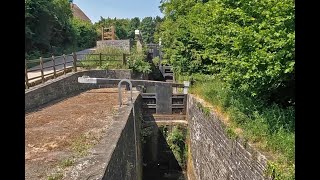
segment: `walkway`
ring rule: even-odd
[[[89,48],[91,49],[87,49],[77,52],[76,52],[78,61],[79,60],[82,60],[85,56],[85,54],[87,54],[91,52],[94,52],[96,48]],[[56,66],[56,71],[61,70],[64,68],[63,64],[60,63],[63,63],[63,57],[61,56],[59,56],[55,58],[55,64],[62,64],[58,66]],[[66,68],[71,67],[72,67],[73,58],[72,55],[66,55]],[[28,72],[28,77],[29,79],[37,76],[41,76],[41,72],[42,71],[38,70],[33,72]],[[53,71],[53,67],[45,69],[44,70],[44,75],[47,74],[52,73]],[[50,61],[43,64],[44,68],[53,65],[52,61]],[[40,65],[38,65],[27,70],[32,70],[39,69],[40,67]],[[30,82],[34,82],[41,79],[41,77],[28,81]]]
[[[84,92],[79,95],[57,102],[53,102],[49,105],[36,111],[26,114],[25,119],[25,178],[28,180],[40,179],[47,180],[51,176],[60,176],[72,166],[72,158],[79,158],[85,156],[89,149],[101,139],[110,129],[114,123],[114,116],[118,108],[118,88],[102,88],[100,89],[95,89]],[[129,93],[126,90],[122,97],[126,105]]]

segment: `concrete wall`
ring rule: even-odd
[[[127,40],[107,40],[97,41],[97,48],[101,48],[104,47],[109,46],[122,49],[129,53],[130,51],[131,46],[132,48],[132,43],[129,39]]]
[[[187,117],[190,133],[190,147],[191,155],[195,177],[189,179],[204,180],[228,180],[232,179],[249,180],[256,180],[269,179],[265,176],[266,164],[267,160],[266,157],[254,149],[249,144],[245,144],[241,139],[230,139],[225,130],[225,126],[217,115],[213,111],[209,115],[205,115],[202,110],[201,100],[192,95],[188,95],[187,112]]]
[[[91,180],[95,179],[112,180],[142,180],[142,155],[140,131],[141,131],[141,107],[142,99],[138,92],[134,92],[133,94],[134,110],[132,106],[124,105],[117,112],[112,123],[112,128],[108,129],[99,143],[92,148],[87,156],[76,161],[72,168],[68,171],[63,179],[68,180],[85,180],[89,179]],[[134,119],[136,124],[137,152],[137,167],[136,164],[136,151],[134,137]]]
[[[139,95],[134,106],[134,111],[131,109],[129,117],[126,117],[127,120],[124,128],[121,128],[121,135],[117,143],[110,159],[107,164],[107,165],[103,179],[106,180],[116,179],[141,180],[142,178],[142,157],[141,136],[140,137],[142,117],[141,113],[142,99]],[[138,157],[137,168],[136,167],[135,141],[134,130],[134,120],[136,123],[136,128],[137,148],[138,152],[137,157]],[[123,118],[123,113],[118,113],[120,114],[119,119]],[[105,147],[113,147],[109,145]],[[116,128],[113,125],[112,128]]]
[[[74,73],[70,73],[64,76],[59,77],[56,79],[50,80],[42,84],[32,87],[29,89],[25,90],[25,110],[27,111],[45,104],[57,99],[63,98],[70,95],[82,92],[88,90],[92,88],[98,88],[100,85],[92,84],[82,84],[78,83],[78,77],[85,75],[92,77],[103,78],[117,78],[121,79],[126,78],[130,79],[132,75],[132,70],[91,70],[89,71],[83,71]]]

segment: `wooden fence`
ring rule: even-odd
[[[103,61],[116,61],[120,62],[124,65],[126,65],[127,60],[126,60],[129,54],[121,53],[123,54],[105,54],[101,53],[83,54],[79,54],[74,53],[67,55],[63,54],[62,56],[53,56],[48,58],[44,58],[40,57],[39,59],[31,60],[25,60],[25,88],[28,89],[28,88],[44,82],[50,79],[53,79],[59,76],[67,74],[69,72],[77,72],[77,67],[83,67],[83,65],[78,63],[82,61],[77,58],[79,56],[89,57],[88,56],[94,57],[92,56],[97,56],[97,59],[88,59],[84,58],[86,62],[90,61],[99,62],[98,65],[101,66]],[[39,72],[39,75],[33,77],[29,77],[28,73],[32,72]],[[121,57],[121,59],[103,59],[103,56],[116,57]],[[27,66],[31,64],[37,64],[40,66],[31,68]],[[46,73],[45,72],[46,69],[51,69],[52,72]],[[72,58],[71,62],[66,60]],[[60,62],[56,62],[58,58]]]

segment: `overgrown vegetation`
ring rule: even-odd
[[[25,49],[26,59],[35,59],[41,57],[39,56],[46,57],[53,55],[69,54],[70,53],[81,49],[94,47],[97,36],[92,24],[83,21],[73,17],[72,13],[71,6],[68,0],[25,0]]]
[[[123,50],[118,48],[110,47],[106,47],[102,48],[96,49],[96,51],[85,56],[85,58],[79,62],[79,65],[83,67],[84,68],[90,69],[94,68],[101,69],[127,69],[128,67],[127,65],[123,64],[123,54],[127,54],[124,56],[129,56],[129,54]],[[101,62],[100,59],[100,52],[101,54]]]
[[[150,63],[146,61],[146,52],[145,50],[141,51],[137,51],[135,47],[132,48],[130,54],[127,52],[121,49],[112,47],[105,47],[103,48],[97,49],[95,52],[90,54],[86,55],[84,59],[79,62],[78,62],[80,66],[89,69],[95,68],[102,69],[131,69],[135,72],[144,74],[145,75],[149,74],[151,71],[151,67]],[[125,54],[125,61],[123,58],[123,54]],[[100,59],[100,52],[101,54],[101,62]]]
[[[182,169],[186,169],[187,157],[188,153],[188,149],[186,141],[187,132],[186,128],[183,127],[178,125],[174,125],[176,126],[172,126],[172,130],[170,132],[166,126],[163,126],[159,127],[169,146],[179,164],[182,168]]]
[[[236,91],[233,91],[229,84],[222,81],[217,76],[196,74],[191,76],[178,77],[179,81],[186,80],[192,80],[193,84],[190,89],[190,92],[198,95],[214,106],[214,108],[221,112],[229,119],[230,125],[226,129],[226,133],[232,138],[241,137],[256,145],[260,149],[272,155],[272,162],[277,175],[283,179],[294,179],[295,153],[295,111],[293,107],[284,108],[276,104],[268,105],[263,101],[241,93]],[[235,134],[235,128],[241,127],[243,134]],[[204,109],[202,106],[198,108]]]
[[[294,93],[295,85],[295,31],[294,14],[295,8],[294,1],[290,0],[279,1],[269,0],[253,1],[241,0],[237,1],[229,0],[210,0],[206,1],[182,0],[170,0],[168,1],[162,1],[161,8],[165,15],[164,20],[160,27],[165,57],[174,68],[175,73],[189,73],[218,74],[225,81],[229,83],[231,88],[254,97],[263,99],[271,104],[275,102],[284,106],[294,105],[295,99]]]
[[[276,1],[272,0],[251,1],[215,0],[198,1],[188,0],[170,0],[161,2],[160,8],[164,14],[164,20],[160,26],[160,35],[163,41],[164,60],[173,66],[176,78],[181,80],[185,78],[193,82],[192,92],[202,97],[226,115],[230,120],[231,125],[226,130],[233,138],[236,127],[243,130],[242,136],[249,141],[265,151],[270,152],[273,156],[272,162],[278,178],[283,179],[294,179],[295,149],[295,64],[295,27],[294,18],[295,5],[293,0]]]
[[[145,49],[141,51],[137,51],[136,48],[132,48],[130,55],[128,59],[128,63],[129,67],[130,68],[135,72],[143,73],[145,75],[149,74],[151,71],[151,67],[150,63],[146,61],[146,55],[147,53]]]

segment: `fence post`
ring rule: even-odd
[[[56,74],[55,61],[54,55],[52,55],[53,68],[54,74],[54,78],[56,78]]]
[[[77,60],[77,56],[75,52],[73,52],[73,64],[74,72],[77,72],[77,65],[76,64]]]
[[[26,89],[29,89],[28,74],[27,63],[27,62],[26,58],[25,61],[25,77]]]
[[[102,35],[101,39],[103,42],[104,38],[104,27],[103,26],[101,31],[102,33],[101,32]]]
[[[43,65],[43,60],[41,56],[40,58],[40,63],[41,71],[41,75],[42,83],[44,83],[44,78]]]
[[[122,62],[123,60],[123,65],[126,65],[126,55],[127,54],[123,53],[123,58]]]
[[[102,53],[100,51],[99,56],[99,64],[101,68],[102,65]]]
[[[63,55],[63,59],[64,71],[64,76],[66,73],[66,58],[64,53]]]

